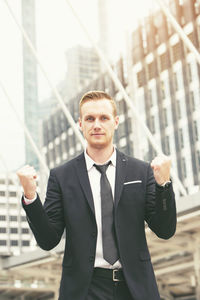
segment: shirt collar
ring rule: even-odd
[[[84,152],[86,164],[87,170],[88,172],[91,169],[96,162],[87,154],[86,150],[86,148]],[[116,149],[114,146],[114,150],[112,154],[109,159],[105,162],[105,165],[108,161],[112,161],[111,162],[114,167],[116,167]]]

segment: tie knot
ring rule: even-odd
[[[98,171],[102,174],[105,174],[108,167],[111,163],[111,161],[109,161],[109,162],[103,165],[99,165],[95,164],[94,165]]]

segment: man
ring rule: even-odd
[[[79,125],[88,144],[84,153],[61,166],[51,170],[49,178],[45,203],[43,207],[37,194],[35,180],[37,175],[32,167],[26,166],[17,172],[24,190],[23,205],[28,217],[30,226],[40,247],[46,250],[50,250],[58,244],[65,228],[66,232],[66,243],[63,261],[63,267],[59,300],[156,300],[160,299],[147,246],[145,235],[144,221],[161,238],[168,239],[174,234],[176,226],[176,212],[174,195],[170,178],[170,160],[167,156],[156,157],[151,164],[129,157],[118,151],[113,144],[113,137],[119,123],[114,100],[106,93],[99,91],[93,91],[85,94],[80,101],[80,112]]]

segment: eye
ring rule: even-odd
[[[86,121],[93,121],[95,119],[91,116],[87,116],[86,119]]]
[[[100,118],[103,120],[108,120],[109,119],[108,116],[104,115]]]

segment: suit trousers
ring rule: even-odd
[[[88,296],[87,294],[86,300],[134,300],[130,293],[127,285],[125,281],[118,281],[116,282],[111,279],[106,278],[95,275],[96,276],[93,275],[91,283],[88,292]]]

